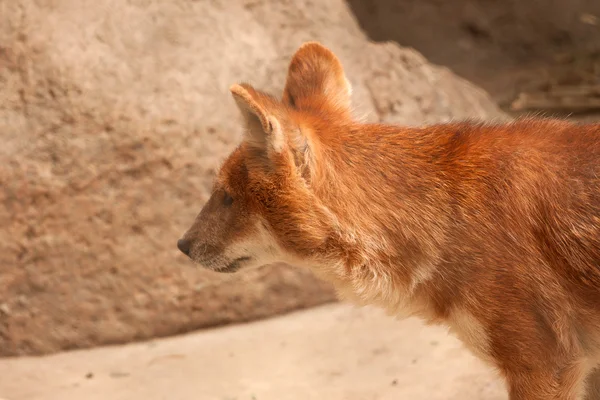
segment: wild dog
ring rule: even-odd
[[[600,398],[600,373],[594,372],[600,358],[600,125],[586,125],[551,119],[524,119],[498,124],[465,122],[413,127],[358,123],[351,116],[351,89],[340,62],[330,50],[313,41],[302,45],[292,58],[281,100],[245,84],[232,85],[231,92],[245,121],[244,141],[230,154],[218,172],[211,196],[190,228],[178,242],[178,248],[196,262],[213,271],[230,272],[280,261],[309,268],[322,278],[332,282],[341,296],[359,303],[379,305],[393,315],[415,315],[430,323],[446,324],[476,355],[497,368],[505,377],[511,400]]]

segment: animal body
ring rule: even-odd
[[[273,97],[246,84],[233,85],[230,90],[247,124],[243,141],[225,161],[217,175],[211,197],[177,246],[194,261],[214,271],[230,272],[280,261],[307,268],[334,284],[341,297],[363,304],[376,304],[394,315],[415,315],[430,323],[445,324],[479,357],[497,368],[504,375],[511,400],[600,399],[600,299],[600,125],[575,123],[551,119],[525,119],[495,124],[465,122],[412,127],[359,123],[351,115],[351,89],[338,57],[317,42],[303,44],[292,57],[282,98]]]

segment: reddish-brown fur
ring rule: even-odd
[[[359,123],[350,118],[350,89],[338,58],[316,42],[303,45],[292,59],[282,101],[242,84],[231,88],[248,126],[245,140],[226,160],[219,173],[212,197],[179,245],[194,260],[214,270],[233,271],[245,266],[284,261],[310,267],[320,276],[333,282],[341,295],[361,303],[377,304],[395,315],[417,315],[432,323],[446,323],[474,353],[504,372],[511,399],[600,399],[600,374],[591,374],[600,361],[600,132],[600,125],[585,125],[550,119],[525,119],[506,124],[456,123],[417,128]]]

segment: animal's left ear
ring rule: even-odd
[[[282,151],[285,145],[285,138],[280,123],[275,115],[275,109],[277,106],[272,98],[265,94],[257,91],[248,84],[235,84],[229,88],[246,122],[246,128],[247,142],[254,146],[278,153]]]

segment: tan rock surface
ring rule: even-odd
[[[240,121],[227,89],[230,84],[244,80],[277,93],[282,88],[289,56],[305,40],[320,40],[339,54],[354,86],[358,117],[413,124],[468,117],[504,118],[485,93],[442,68],[432,67],[418,53],[389,44],[376,45],[368,43],[343,0],[320,2],[305,1],[69,0],[0,0],[0,243],[0,355],[36,354],[168,335],[219,324],[253,319],[333,300],[331,289],[306,272],[282,266],[226,277],[193,269],[174,245],[207,198],[214,170],[239,139]]]

